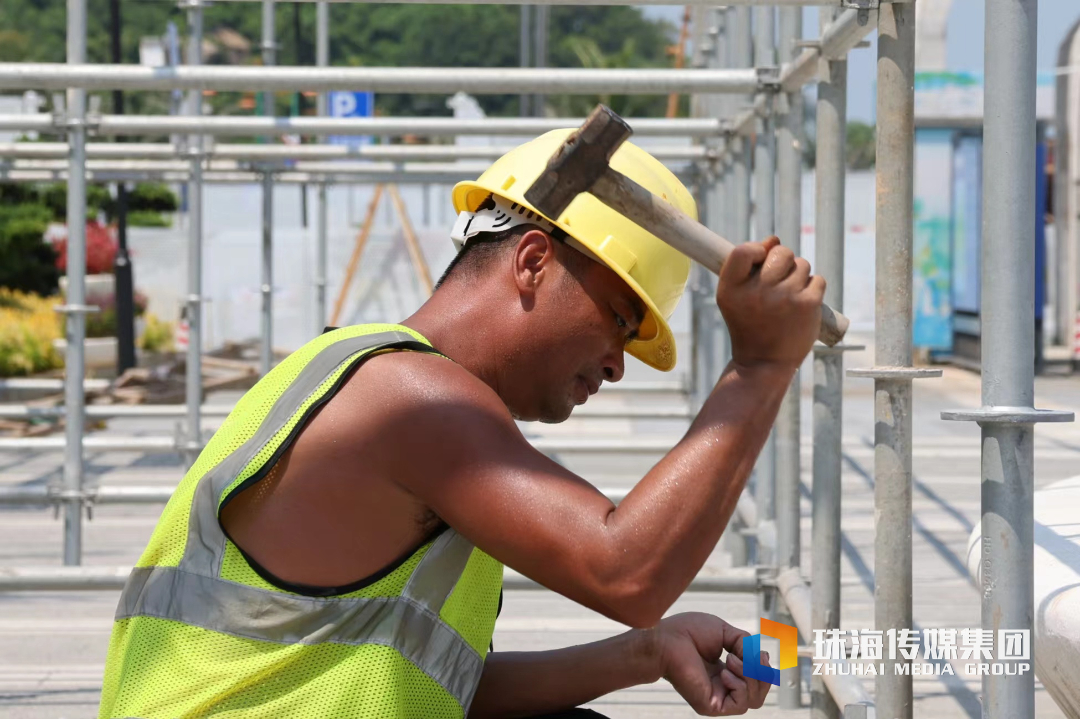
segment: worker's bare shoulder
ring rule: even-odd
[[[400,409],[420,408],[432,411],[443,405],[466,405],[498,411],[510,419],[509,413],[497,394],[487,385],[463,367],[440,355],[418,352],[388,352],[369,358],[349,380],[350,388],[365,392],[374,392],[386,398],[388,408],[395,406]]]
[[[507,408],[491,388],[461,366],[441,356],[417,352],[388,352],[369,358],[349,377],[332,404],[332,410],[337,417],[335,434],[348,434],[353,440],[376,437],[399,444],[418,439],[431,440],[430,432],[445,438],[466,433],[482,424],[491,429],[500,427],[517,435],[517,429]]]

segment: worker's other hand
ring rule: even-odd
[[[670,682],[678,692],[700,716],[725,716],[740,715],[762,706],[771,685],[742,676],[742,639],[750,635],[713,615],[702,613],[683,613],[663,619],[656,628],[662,676]],[[728,652],[726,660],[720,661],[724,649]],[[763,661],[768,661],[767,654],[762,652]]]
[[[762,363],[778,363],[796,368],[811,349],[819,333],[821,309],[825,288],[824,278],[810,275],[810,266],[806,259],[796,257],[791,249],[781,246],[778,237],[772,236],[761,242],[750,242],[737,246],[722,266],[717,293],[717,303],[723,315],[731,337],[732,360],[745,366]]]

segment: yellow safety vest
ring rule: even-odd
[[[293,353],[245,394],[191,467],[164,510],[148,546],[129,577],[118,606],[108,654],[99,718],[173,719],[221,714],[237,718],[336,717],[423,719],[459,718],[467,714],[493,633],[502,583],[502,565],[450,528],[427,542],[398,566],[366,586],[334,596],[308,596],[276,586],[263,578],[225,535],[219,521],[219,509],[232,496],[262,479],[299,433],[310,414],[332,397],[351,369],[373,353],[396,350],[436,352],[420,334],[400,325],[358,325],[327,332]]]

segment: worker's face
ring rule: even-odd
[[[529,232],[519,242],[515,266],[525,318],[525,344],[528,348],[513,365],[515,389],[507,394],[511,410],[520,418],[558,423],[566,419],[576,405],[582,404],[605,382],[617,382],[623,377],[625,344],[635,335],[645,313],[644,304],[623,280],[612,270],[539,232]]]

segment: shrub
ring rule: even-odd
[[[91,303],[99,307],[99,311],[86,314],[86,337],[112,337],[117,335],[117,322],[116,299],[115,294],[111,294],[106,297],[96,297],[91,299]],[[147,298],[143,293],[136,291],[134,295],[134,315],[138,317],[145,314],[147,306]]]
[[[13,220],[34,220],[46,226],[52,219],[51,210],[43,204],[30,202],[17,204],[8,204],[0,201],[0,227]]]
[[[87,184],[87,218],[91,221],[95,220],[100,212],[104,212],[109,218],[115,214],[115,202],[105,185]],[[41,194],[42,202],[50,209],[54,220],[61,222],[67,221],[67,183],[57,183],[45,187]]]
[[[50,295],[56,292],[59,275],[57,267],[57,254],[53,247],[42,239],[47,227],[48,210],[39,205],[18,206],[0,206],[0,287],[27,293]]]
[[[152,313],[147,313],[145,317],[145,327],[138,343],[140,348],[153,352],[169,352],[174,350],[174,327],[172,323],[160,319]]]
[[[62,303],[59,297],[45,298],[21,292],[0,288],[0,376],[19,376],[63,367],[62,357],[53,345],[53,341],[61,336],[61,318],[52,307]]]
[[[179,204],[177,196],[167,185],[160,183],[141,182],[136,184],[132,191],[128,196],[128,205],[129,211],[144,210],[161,213],[177,211]]]
[[[19,183],[17,184],[6,184],[0,185],[0,205],[37,205],[41,203],[40,193],[37,187],[31,184]]]
[[[95,221],[89,221],[86,226],[86,270],[87,274],[111,273],[114,267],[115,259],[118,249],[118,243],[112,227],[107,227]],[[63,239],[53,243],[57,253],[56,267],[62,272],[67,272],[67,240]]]
[[[170,227],[171,223],[165,216],[158,212],[149,210],[135,210],[128,213],[127,220],[128,226],[141,227]]]

